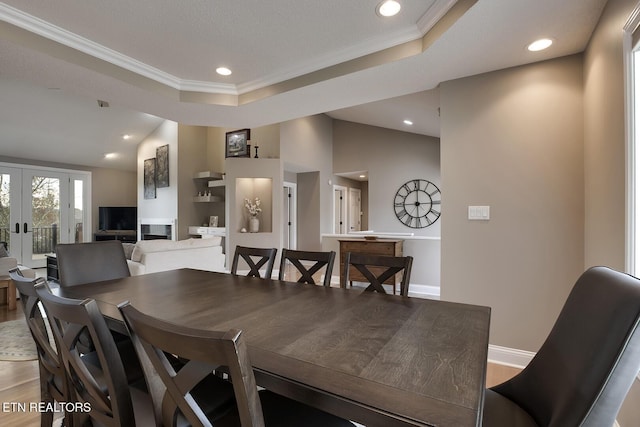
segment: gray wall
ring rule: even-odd
[[[331,119],[324,115],[317,115],[280,123],[280,156],[287,176],[296,175],[298,203],[297,220],[297,248],[303,250],[321,250],[320,234],[332,232],[331,218],[332,212],[332,188],[328,183],[332,175],[333,131]]]
[[[129,171],[100,168],[88,168],[92,173],[92,226],[94,231],[97,231],[98,225],[98,206],[137,206],[137,194],[136,185],[137,175],[135,171]]]
[[[338,120],[334,120],[333,130],[334,134],[333,163],[333,170],[336,174],[341,173],[367,170],[369,175],[368,192],[368,228],[378,231],[393,232],[413,232],[417,235],[439,237],[441,230],[440,219],[431,226],[421,229],[411,229],[400,223],[396,217],[393,208],[394,195],[400,186],[411,179],[420,178],[429,180],[436,184],[443,193],[449,190],[441,186],[440,171],[440,146],[439,139],[425,136]]]
[[[535,352],[546,337],[571,287],[584,268],[584,180],[582,55],[576,55],[559,59],[446,82],[441,85],[441,159],[443,194],[441,299],[491,306],[492,311],[490,344]],[[490,205],[491,221],[468,221],[467,210],[468,205]]]
[[[193,203],[193,197],[198,193],[198,186],[193,178],[196,172],[208,171],[206,154],[207,150],[207,139],[208,127],[192,126],[179,124],[178,127],[177,170],[169,172],[178,174],[177,184],[178,188],[178,211],[179,227],[177,235],[178,240],[189,238],[188,227],[201,225],[209,222],[210,211],[216,205],[220,205],[222,211],[224,211],[223,203]]]

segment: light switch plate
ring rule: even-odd
[[[468,206],[468,220],[490,220],[490,206]]]

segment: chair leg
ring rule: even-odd
[[[46,380],[43,380],[43,375],[48,375],[43,370],[41,367],[40,373],[40,377],[41,401],[47,406],[53,405],[54,401],[48,390],[48,384]],[[53,417],[54,413],[51,411],[44,411],[40,413],[41,421],[41,427],[51,427],[53,423]]]

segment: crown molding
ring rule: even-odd
[[[232,95],[236,96],[240,94],[236,85],[194,80],[179,79],[179,85],[178,89],[182,91],[199,92],[213,94],[217,94]]]
[[[312,60],[294,67],[267,75],[262,78],[239,84],[238,89],[239,94],[243,94],[302,76],[338,65],[342,63],[390,48],[415,40],[423,36],[416,25],[393,33],[375,37],[358,44],[349,46],[318,57]]]
[[[417,27],[421,34],[423,36],[436,25],[449,10],[456,4],[458,0],[436,0],[416,23]]]
[[[85,38],[12,7],[4,3],[0,3],[0,19],[15,26],[91,56],[102,60],[177,90],[194,91],[209,93],[231,94],[238,95],[235,85],[181,79],[175,76]]]
[[[437,0],[420,19],[416,26],[403,29],[395,33],[375,37],[358,44],[347,47],[316,58],[311,61],[267,75],[262,78],[236,85],[209,81],[187,80],[173,75],[64,29],[6,4],[0,2],[0,19],[20,28],[60,44],[105,61],[139,75],[180,91],[237,96],[277,84],[324,69],[330,68],[339,64],[415,40],[423,36],[426,28],[435,24],[457,0]]]

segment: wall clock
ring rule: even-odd
[[[407,182],[400,187],[396,193],[394,199],[394,210],[398,220],[408,227],[413,228],[425,228],[437,221],[441,214],[441,194],[439,188],[431,182],[423,179],[414,179]]]

